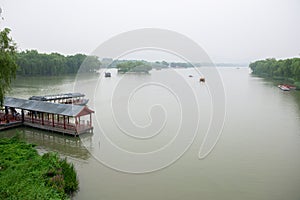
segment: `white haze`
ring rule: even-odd
[[[76,0],[42,0],[2,0],[0,5],[4,19],[0,24],[1,29],[8,26],[12,31],[11,35],[17,43],[20,50],[33,49],[43,52],[58,52],[63,54],[90,53],[101,43],[120,33],[140,28],[161,28],[175,31],[187,36],[199,44],[208,54],[214,62],[224,62],[247,63],[259,59],[270,57],[280,58],[299,57],[300,49],[300,0],[294,0],[183,0],[146,0],[133,0],[129,1],[115,0]],[[140,55],[140,58],[147,59],[147,55]]]

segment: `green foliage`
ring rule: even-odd
[[[298,88],[300,88],[300,82],[295,82],[294,85]]]
[[[147,73],[153,68],[150,65],[145,62],[141,61],[126,61],[124,62],[118,63],[116,66],[118,70],[118,72],[123,73],[132,72],[143,73]]]
[[[83,62],[80,69],[80,72],[94,72],[96,70],[100,69],[100,65],[101,65],[100,61],[99,61],[97,56],[87,56]]]
[[[168,68],[169,65],[170,64],[165,61],[161,61],[163,62],[155,61],[157,62],[153,62],[149,64],[153,67],[151,68],[158,69]]]
[[[17,65],[15,61],[16,53],[16,45],[13,41],[12,38],[9,37],[10,29],[6,28],[4,30],[0,31],[0,106],[2,106],[3,105],[4,97],[6,93],[10,88],[10,84],[13,77],[14,78],[16,73],[17,67]]]
[[[16,74],[21,75],[27,75],[32,76],[39,75],[48,76],[52,76],[77,73],[79,69],[83,72],[91,72],[100,68],[101,63],[96,56],[87,56],[82,54],[78,54],[69,56],[65,56],[57,53],[53,53],[49,54],[39,53],[35,50],[27,50],[17,54],[17,62],[20,67]],[[83,66],[80,68],[81,64]]]
[[[69,194],[78,189],[78,182],[76,173],[74,173],[75,170],[73,164],[69,164],[66,159],[65,159],[61,161],[62,172],[64,175],[65,184],[64,187],[64,191]]]
[[[287,80],[291,82],[295,82],[300,81],[300,58],[295,58],[283,60],[277,60],[273,58],[273,59],[260,60],[252,63],[248,66],[252,69],[253,73],[257,75],[270,77],[279,80],[283,79]]]
[[[69,194],[77,190],[78,188],[78,183],[75,170],[73,165],[68,164],[66,160],[61,160],[55,153],[48,153],[40,156],[34,148],[34,145],[25,143],[16,137],[9,139],[0,139],[0,146],[0,199],[67,199]]]
[[[184,63],[176,62],[178,63],[173,62],[171,64],[170,62],[170,67],[177,68],[178,67],[183,68],[187,68],[192,67],[194,66],[190,63]]]

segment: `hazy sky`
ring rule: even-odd
[[[0,5],[4,19],[0,24],[1,29],[6,26],[12,30],[11,34],[17,43],[20,50],[33,49],[43,52],[58,52],[64,54],[84,53],[89,54],[103,42],[120,33],[140,28],[161,28],[175,31],[185,35],[199,44],[208,54],[214,62],[246,62],[269,57],[282,58],[300,56],[300,0],[294,0],[179,0],[131,0],[127,1],[121,0],[50,0],[1,0]]]

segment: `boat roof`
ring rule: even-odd
[[[30,100],[45,101],[55,100],[66,99],[72,98],[83,97],[85,96],[85,95],[81,93],[63,93],[61,94],[57,94],[41,96],[32,96],[28,99]]]
[[[17,98],[9,97],[5,97],[4,102],[4,106],[33,111],[41,112],[46,113],[63,115],[67,116],[76,117],[86,115],[92,113],[94,113],[94,111],[90,109],[86,106],[81,105],[65,104],[59,104],[43,101],[29,100]]]

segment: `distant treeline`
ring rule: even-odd
[[[205,62],[199,63],[179,62],[173,62],[159,61],[151,62],[143,60],[114,60],[111,58],[103,58],[101,61],[101,67],[106,68],[119,68],[118,65],[118,64],[123,63],[125,63],[129,61],[136,62],[142,62],[147,65],[152,67],[152,69],[156,69],[173,68],[183,68],[202,67],[214,66],[227,67],[243,67],[247,65],[248,64],[234,63],[219,63]]]
[[[274,79],[278,79],[287,80],[299,84],[300,80],[300,58],[296,58],[281,60],[277,60],[273,58],[271,59],[261,60],[254,62],[249,65],[253,72],[252,73],[260,76],[269,77]]]
[[[177,63],[173,62],[171,64],[170,62],[170,67],[177,68],[177,67],[181,68],[185,68],[194,67],[191,63],[187,63],[175,62]]]
[[[140,61],[127,61],[125,62],[121,62],[116,65],[116,67],[118,70],[118,72],[123,73],[131,72],[140,73],[149,73],[149,72],[152,68],[153,67],[146,62]]]
[[[132,65],[135,67],[139,65],[146,65],[151,66],[151,67],[156,69],[159,68],[159,69],[163,68],[167,68],[169,65],[170,64],[165,61],[160,61],[162,62],[157,61],[155,62],[151,62],[143,60],[114,60],[111,58],[103,58],[101,62],[101,67],[106,68],[118,68],[118,69],[123,67],[127,68],[127,65]],[[121,64],[123,65],[120,65]]]
[[[96,56],[88,56],[83,54],[79,54],[67,56],[62,55],[58,53],[53,53],[49,54],[41,53],[35,50],[26,50],[17,54],[17,63],[19,67],[17,74],[20,75],[26,75],[33,76],[37,75],[50,76],[78,73],[79,68],[81,72],[92,72],[99,69],[101,64]]]

